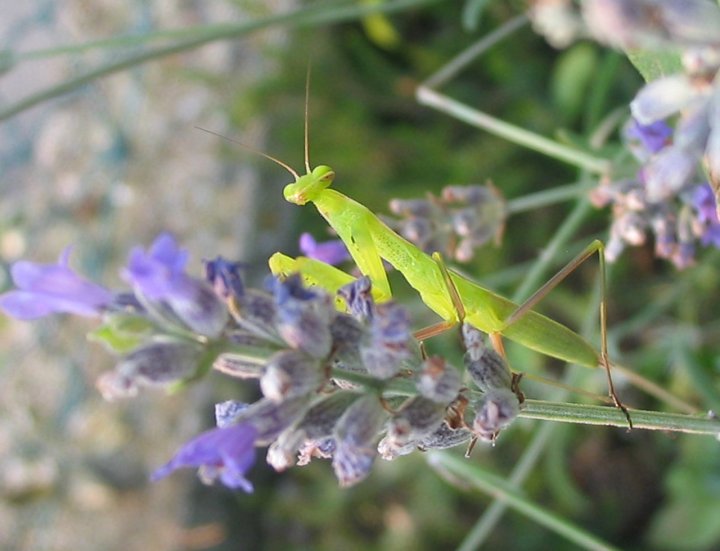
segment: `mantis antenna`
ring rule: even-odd
[[[256,149],[244,143],[211,130],[196,126],[194,128],[216,136],[230,142],[238,145],[250,152],[261,156],[273,162],[287,170],[296,180],[300,178],[297,172],[287,164],[272,156]],[[307,142],[306,144],[306,165],[307,163]],[[307,125],[307,118],[306,123]]]
[[[309,95],[310,87],[311,65],[309,61],[306,75],[305,92],[305,110],[304,133],[304,158],[307,175],[312,172],[309,161]]]

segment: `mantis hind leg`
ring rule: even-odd
[[[508,327],[519,320],[530,311],[553,289],[580,265],[596,253],[598,254],[600,268],[601,290],[600,313],[601,347],[599,362],[606,372],[608,385],[608,392],[613,404],[623,412],[627,420],[630,430],[633,426],[632,421],[628,411],[621,401],[615,389],[611,373],[611,364],[609,360],[607,341],[607,334],[606,269],[604,249],[604,245],[600,240],[595,240],[574,258],[504,320],[504,328]]]

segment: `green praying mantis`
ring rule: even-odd
[[[305,125],[305,174],[301,175],[285,163],[263,154],[289,171],[296,180],[283,188],[286,201],[301,206],[311,202],[345,244],[360,272],[371,279],[374,297],[380,301],[390,300],[392,295],[383,260],[393,266],[418,293],[423,302],[442,318],[441,322],[415,334],[421,340],[465,322],[494,337],[494,343],[502,343],[498,337],[502,336],[548,356],[590,368],[602,367],[606,370],[610,399],[626,416],[628,427],[633,428],[630,415],[615,391],[607,349],[604,246],[598,239],[592,242],[525,302],[519,305],[446,268],[438,254],[428,255],[394,231],[365,206],[332,188],[335,172],[329,166],[320,165],[312,169],[309,162],[308,133],[308,107],[309,79],[306,88]],[[563,325],[533,310],[537,303],[579,265],[597,253],[600,260],[602,299],[600,304],[601,348],[599,352],[584,338]],[[333,293],[356,278],[334,267],[307,257],[292,258],[276,252],[269,260],[271,271],[280,277],[299,272],[307,284],[320,286]]]

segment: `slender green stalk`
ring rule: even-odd
[[[448,453],[430,452],[427,459],[431,465],[441,471],[447,473],[450,480],[461,479],[464,485],[469,485],[488,494],[541,525],[585,549],[592,550],[610,550],[615,548],[578,526],[534,503],[526,497],[523,493],[499,476],[486,472],[470,462]]]
[[[587,185],[580,183],[570,184],[551,188],[512,199],[507,201],[507,209],[509,214],[515,214],[526,211],[532,210],[578,198],[587,195],[589,189]]]
[[[508,482],[513,488],[519,488],[524,482],[532,471],[551,438],[556,426],[548,422],[538,427],[531,442],[525,449],[520,459],[514,466]],[[496,499],[466,535],[462,543],[456,551],[474,551],[486,540],[506,510],[507,505],[505,501]]]
[[[0,120],[4,120],[45,101],[69,92],[104,76],[159,58],[196,48],[207,43],[223,39],[237,38],[258,30],[280,25],[291,27],[303,27],[340,22],[359,18],[374,13],[383,12],[387,13],[435,2],[440,0],[391,0],[383,3],[366,3],[329,7],[323,6],[302,8],[288,13],[277,14],[238,23],[210,25],[193,29],[182,29],[170,31],[160,31],[148,36],[148,41],[180,37],[180,41],[132,55],[123,60],[107,64],[81,75],[35,93],[18,102],[0,110]],[[142,36],[131,36],[54,49],[62,53],[72,53],[92,48],[134,44],[143,41]],[[18,55],[39,57],[52,55],[49,49],[44,51]]]
[[[466,49],[454,58],[442,66],[442,68],[432,75],[423,83],[425,87],[436,89],[455,76],[478,57],[493,46],[501,41],[527,24],[529,20],[527,16],[523,14],[509,21],[494,31],[490,33]]]
[[[500,28],[479,40],[449,62],[417,88],[416,97],[419,103],[429,106],[472,125],[486,130],[504,139],[576,166],[594,173],[606,173],[610,166],[609,161],[562,144],[496,118],[466,105],[438,92],[436,89],[456,75],[470,63],[489,49],[526,24],[528,18],[523,15],[509,21]]]
[[[520,417],[553,421],[595,425],[613,426],[627,429],[627,421],[622,411],[615,407],[581,404],[561,403],[532,400],[525,400],[524,408],[520,413]],[[720,438],[720,420],[706,416],[702,417],[672,413],[629,409],[635,429],[658,430],[711,435]]]
[[[420,104],[429,106],[471,125],[485,130],[499,137],[551,157],[589,171],[593,173],[606,173],[610,167],[610,161],[560,143],[489,115],[433,90],[425,86],[420,86],[415,94]]]

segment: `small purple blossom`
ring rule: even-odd
[[[331,325],[336,313],[333,300],[329,295],[315,292],[305,288],[299,275],[294,275],[282,281],[278,280],[270,280],[277,307],[277,327],[278,331],[287,344],[316,358],[323,358],[329,354],[332,344]]]
[[[214,260],[205,262],[205,277],[208,282],[213,288],[217,296],[224,300],[231,296],[238,299],[244,295],[244,286],[240,272],[243,264],[239,262],[231,262],[219,256]]]
[[[154,300],[163,300],[183,293],[185,289],[190,283],[190,278],[184,272],[188,257],[187,251],[179,248],[173,236],[164,232],[157,237],[147,252],[141,247],[134,247],[130,253],[127,266],[122,273],[124,279],[148,298]]]
[[[643,151],[652,154],[656,153],[672,141],[673,129],[662,120],[656,121],[649,124],[642,124],[631,118],[624,131],[624,136],[628,142],[628,146],[632,149],[635,142],[641,147]],[[648,156],[645,154],[641,158],[642,161]]]
[[[701,242],[705,245],[711,244],[717,248],[720,248],[720,221],[718,218],[716,206],[716,198],[709,184],[703,184],[698,186],[693,190],[692,203],[697,211],[697,215],[698,221],[701,225]]]
[[[113,295],[108,289],[87,280],[75,273],[68,265],[71,248],[67,247],[61,255],[57,264],[40,264],[28,261],[19,261],[13,264],[11,271],[13,281],[17,288],[0,295],[0,308],[9,316],[23,320],[37,319],[55,313],[68,313],[91,317],[99,315],[113,300]]]
[[[212,337],[218,336],[226,324],[228,316],[226,308],[207,283],[188,276],[184,271],[188,258],[188,252],[180,248],[171,234],[163,233],[157,237],[147,252],[141,247],[135,247],[130,253],[127,266],[122,273],[123,278],[134,287],[136,294],[147,300],[166,303],[183,323],[195,332]]]
[[[332,265],[337,265],[351,259],[347,249],[342,241],[338,239],[331,240],[323,242],[317,242],[310,233],[304,233],[300,236],[299,247],[301,251],[305,256]]]
[[[338,293],[346,302],[349,311],[357,320],[366,324],[366,332],[360,343],[359,351],[362,362],[371,375],[385,379],[394,376],[400,368],[402,362],[410,356],[409,342],[411,341],[410,322],[409,315],[406,310],[396,303],[390,302],[375,304],[371,294],[371,280],[364,276],[340,289]]]
[[[196,467],[200,469],[200,475],[203,482],[209,483],[219,479],[225,486],[235,489],[239,488],[248,493],[253,492],[253,486],[245,477],[246,472],[251,468],[255,460],[254,445],[257,431],[251,423],[242,423],[233,426],[212,429],[201,434],[184,444],[172,459],[165,465],[152,474],[151,480],[156,481],[168,475],[179,468]]]

